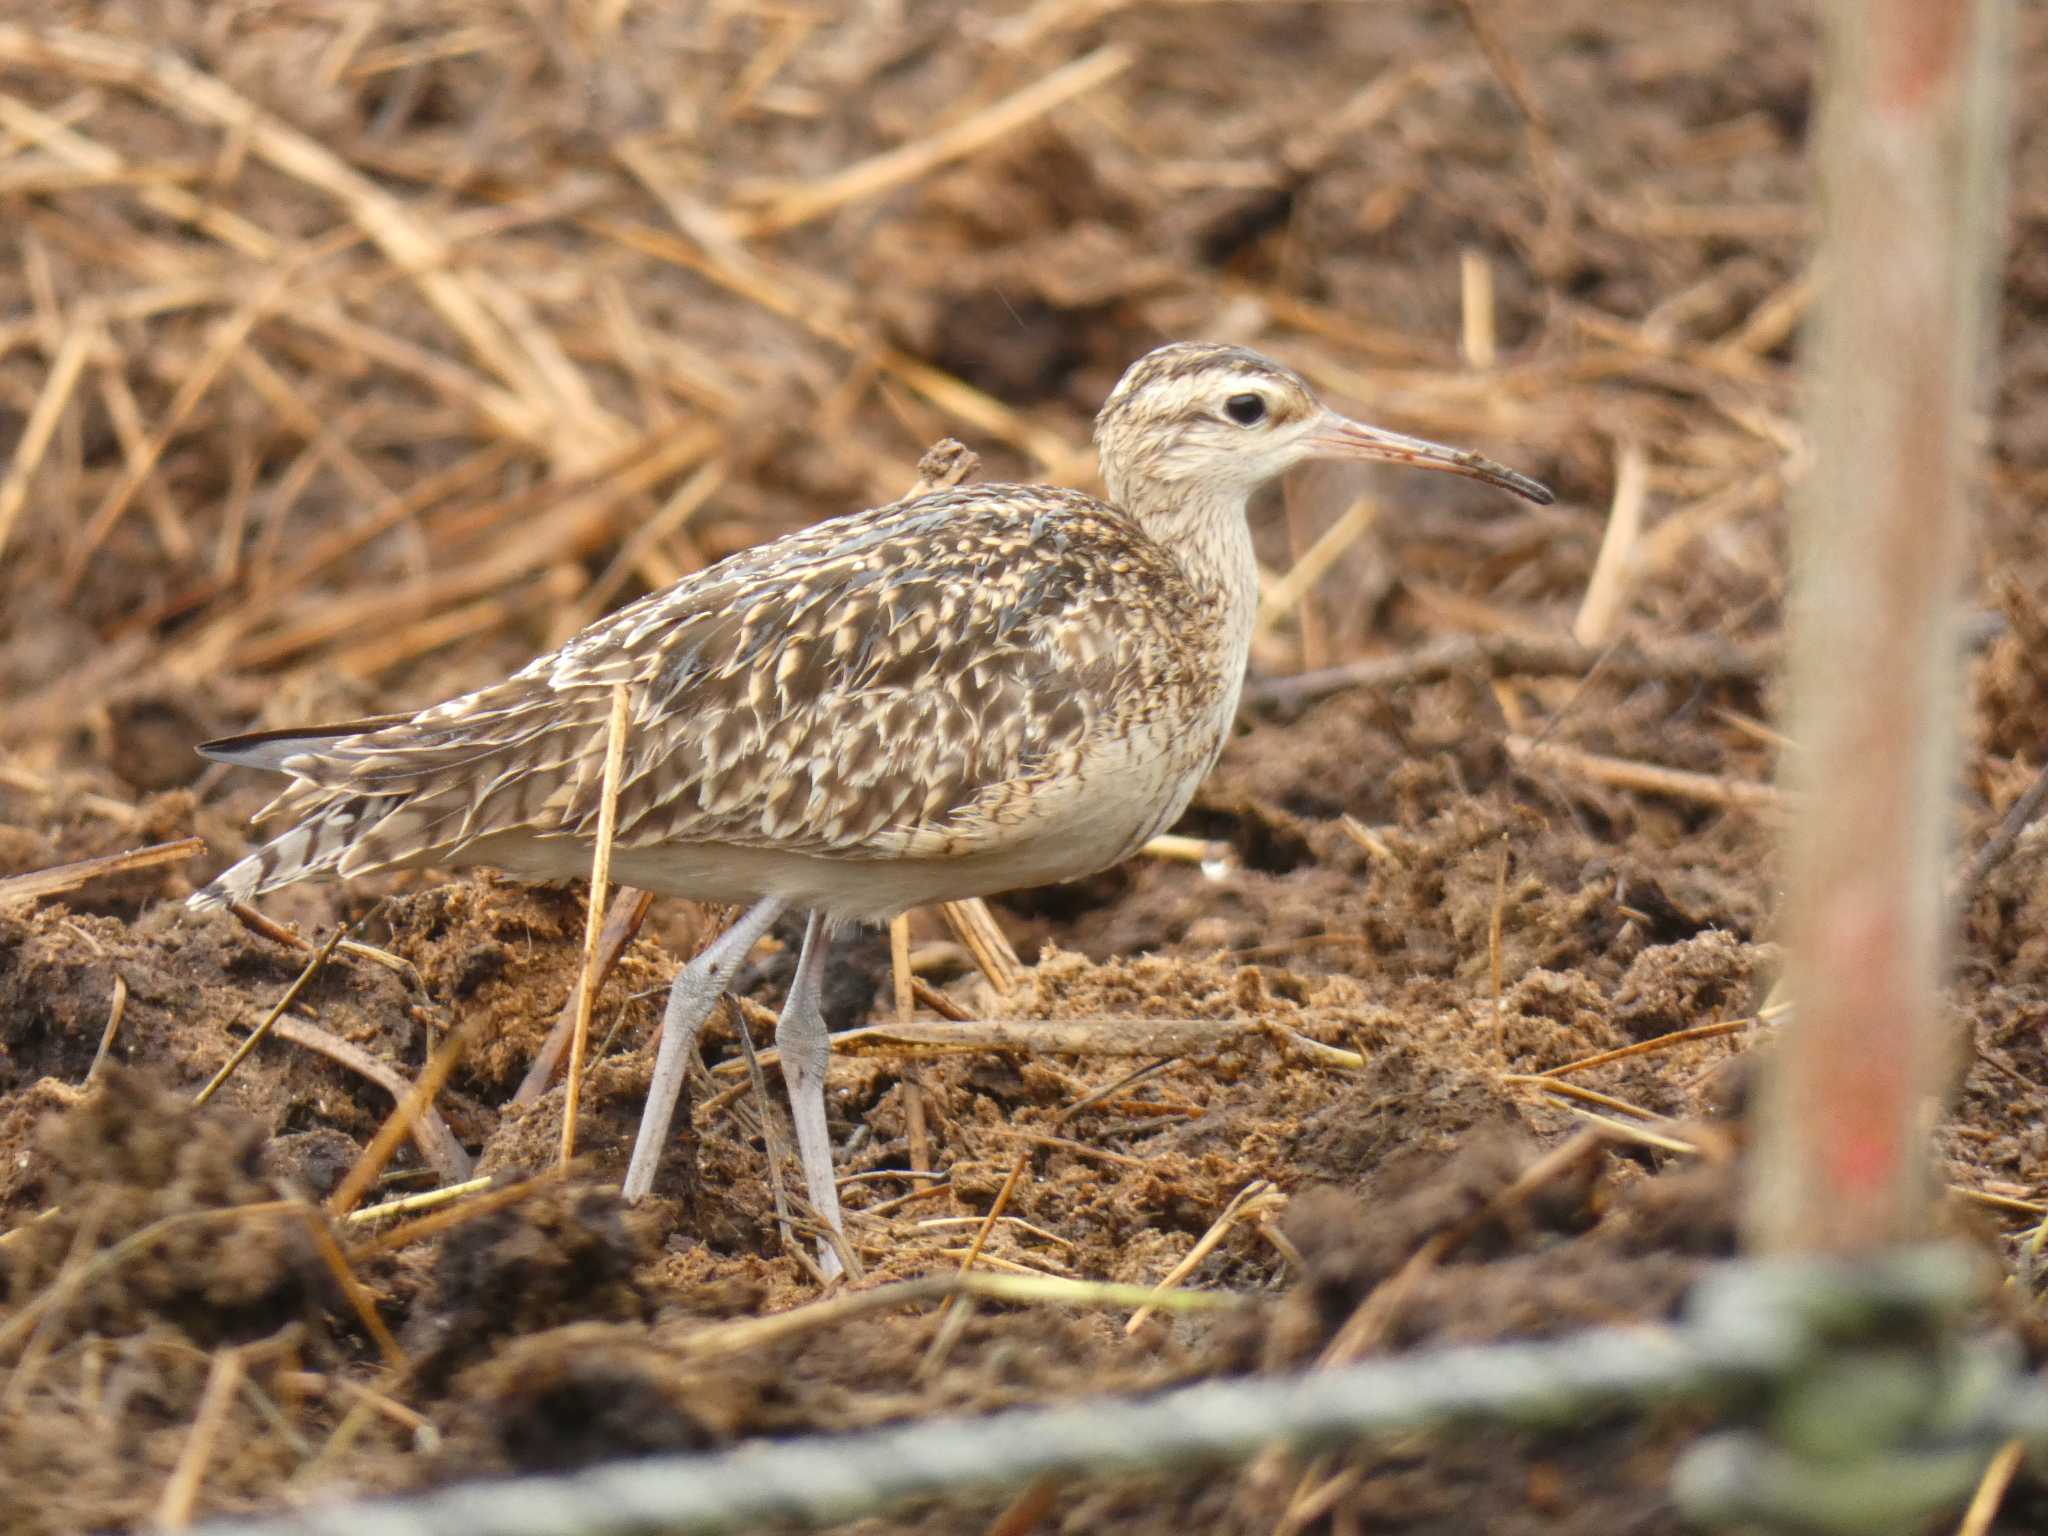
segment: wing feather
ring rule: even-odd
[[[469,844],[512,831],[545,838],[594,836],[613,687],[629,687],[631,728],[620,795],[619,847],[695,841],[788,849],[852,859],[973,852],[1015,822],[1034,780],[1070,769],[1090,734],[1118,715],[1124,693],[1175,684],[1161,669],[1200,669],[1188,630],[1197,622],[1177,566],[1109,507],[1079,493],[1036,487],[969,486],[826,524],[751,550],[619,610],[502,682],[411,715],[273,737],[231,759],[282,768],[299,779],[270,809],[304,818],[373,795],[381,816],[350,820],[351,846],[332,863],[349,875],[402,863],[439,863]]]

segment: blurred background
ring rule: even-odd
[[[1148,1175],[1085,1161],[1101,1192],[1043,1187],[1018,1210],[1092,1245],[1073,1269],[1154,1281],[1252,1172],[1398,1194],[1400,1155],[1439,1156],[1500,1118],[1537,1144],[1577,1124],[1554,1098],[1497,1081],[1758,1007],[1771,975],[1774,721],[1787,502],[1806,465],[1795,358],[1818,224],[1804,159],[1816,48],[1807,8],[1770,1],[1075,1],[959,6],[899,0],[375,0],[47,4],[0,18],[0,875],[197,832],[209,851],[0,919],[0,1140],[26,1138],[43,1077],[82,1078],[120,976],[126,1053],[175,1077],[208,1070],[248,986],[291,977],[304,957],[194,933],[171,904],[242,851],[265,785],[206,767],[190,747],[222,732],[411,708],[499,677],[602,612],[763,537],[904,494],[936,439],[965,441],[985,476],[1093,485],[1090,416],[1127,362],[1165,339],[1231,340],[1273,353],[1363,420],[1477,449],[1553,484],[1559,504],[1535,509],[1438,475],[1306,475],[1254,513],[1266,588],[1242,729],[1179,831],[1227,857],[1156,858],[996,906],[1025,959],[1066,951],[1013,1006],[1035,1016],[1312,1010],[1375,1061],[1366,1084],[1241,1083],[1242,1059],[1175,1089],[1206,1130],[1157,1111],[1109,1144],[1169,1161]],[[1961,834],[1976,843],[2041,767],[2048,713],[2048,9],[2021,6],[2014,33],[2012,203],[1969,595],[1973,611]],[[416,965],[435,1004],[503,1015],[497,1044],[458,1078],[458,1133],[480,1143],[574,974],[579,898],[402,878],[280,891],[265,910],[310,932],[396,894],[382,937]],[[1957,1181],[2019,1218],[2035,1210],[2048,1075],[2048,886],[2025,848],[1967,894],[1956,1001],[1979,1041],[1947,1152]],[[1426,1305],[1416,1335],[1486,1336],[1515,1327],[1655,1314],[1733,1230],[1717,1183],[1665,1233],[1645,1214],[1540,1273],[1493,1271]],[[1610,1487],[1619,1447],[1518,1461],[1481,1436],[1450,1476],[1525,1514],[1565,1480],[1589,1520],[1656,1482],[1662,1451]],[[242,1101],[280,1135],[373,1128],[386,1102],[337,1066],[253,1067]],[[1677,1124],[1740,1095],[1742,1036],[1615,1068],[1598,1088]],[[946,1066],[926,1079],[942,1120],[1066,1103],[1058,1073]],[[403,998],[334,985],[323,1015],[416,1066],[424,1039]],[[1295,1251],[1368,1285],[1380,1260],[1342,1214],[1319,1209]],[[873,1159],[901,1143],[894,1075],[856,1064],[844,1112],[879,1126]],[[623,973],[651,990],[699,920],[662,905]],[[837,1022],[868,1016],[888,962],[876,937],[848,941]],[[764,1244],[759,1192],[724,1192],[707,1252]],[[1222,1247],[1222,1277],[1277,1285],[1290,1270],[1249,1236]],[[1010,1155],[948,1142],[962,1199]],[[1656,1251],[1653,1272],[1588,1290],[1579,1271]],[[925,971],[941,984],[965,967],[923,923]],[[18,1169],[0,1195],[31,1210],[53,1191]],[[652,1017],[637,991],[619,1016],[635,1051]],[[1133,1236],[1106,1208],[1175,1212]],[[260,1467],[221,1494],[264,1502]]]

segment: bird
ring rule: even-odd
[[[1146,353],[1123,372],[1094,421],[1102,496],[1041,484],[968,483],[828,520],[740,551],[612,612],[506,679],[412,713],[227,737],[196,748],[218,762],[284,772],[293,781],[255,817],[286,828],[188,898],[195,909],[219,908],[310,877],[483,865],[526,879],[563,880],[591,872],[615,688],[628,694],[610,869],[619,883],[741,909],[727,929],[674,975],[623,1196],[636,1202],[650,1192],[699,1032],[744,959],[785,911],[806,913],[801,946],[775,1034],[809,1203],[844,1237],[823,1091],[829,1044],[819,1002],[830,934],[845,925],[886,921],[910,908],[1084,877],[1116,864],[1177,821],[1224,748],[1244,678],[1259,592],[1247,507],[1260,488],[1309,460],[1369,461],[1454,473],[1548,504],[1545,485],[1476,454],[1369,426],[1334,412],[1295,370],[1240,345],[1176,341]],[[819,1251],[828,1278],[841,1267],[829,1241]]]

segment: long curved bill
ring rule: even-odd
[[[1328,411],[1307,440],[1321,457],[1382,462],[1460,474],[1506,489],[1537,504],[1550,505],[1555,499],[1552,492],[1539,482],[1474,453],[1371,427]]]

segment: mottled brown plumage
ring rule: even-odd
[[[222,905],[316,873],[350,876],[399,866],[485,864],[536,877],[577,876],[590,866],[613,686],[626,684],[630,701],[612,869],[622,883],[706,899],[756,904],[731,937],[679,976],[664,1031],[663,1063],[696,1029],[749,942],[785,906],[814,914],[781,1035],[813,1201],[837,1225],[822,1107],[823,1037],[814,998],[825,922],[885,918],[907,907],[1084,875],[1117,862],[1177,818],[1223,745],[1241,683],[1258,591],[1244,508],[1256,487],[1310,457],[1371,458],[1453,470],[1547,501],[1541,486],[1474,456],[1365,428],[1328,412],[1294,372],[1242,348],[1181,344],[1151,352],[1124,375],[1096,423],[1107,499],[1044,486],[969,484],[826,522],[736,555],[614,613],[508,679],[412,715],[208,743],[210,756],[289,772],[296,781],[261,814],[291,827],[192,898],[194,906]],[[681,1073],[653,1090],[627,1192],[644,1193]]]
[[[372,730],[342,726],[267,741],[276,765],[300,778],[260,815],[317,829],[304,849],[280,840],[224,876],[201,897],[248,896],[318,871],[348,877],[400,865],[491,862],[558,875],[588,868],[613,684],[632,690],[613,865],[630,882],[651,862],[635,855],[693,841],[850,861],[956,859],[993,848],[1026,820],[1035,799],[1089,774],[1091,737],[1203,712],[1227,683],[1214,674],[1216,596],[1184,580],[1168,556],[1108,507],[1080,493],[1044,487],[970,486],[833,521],[735,556],[699,576],[623,608],[507,680]],[[889,916],[838,904],[835,917]],[[499,858],[464,858],[489,841]],[[533,842],[522,858],[508,840]]]

